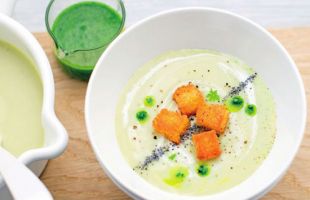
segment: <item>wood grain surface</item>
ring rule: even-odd
[[[84,99],[87,83],[69,78],[60,68],[53,54],[53,46],[52,42],[46,33],[35,33],[35,35],[45,50],[52,66],[56,85],[56,111],[58,116],[68,131],[70,138],[68,147],[64,154],[56,159],[50,161],[41,178],[51,191],[56,200],[96,200],[100,199],[115,200],[131,199],[114,185],[101,169],[93,153],[87,137],[84,120]],[[303,200],[310,199],[310,118],[308,117],[307,125],[304,139],[298,154],[288,172],[278,185],[270,192],[262,199],[286,200],[290,199],[295,200]],[[306,90],[308,102],[310,99],[310,28],[295,28],[293,29],[279,29],[271,31],[282,43],[288,50],[297,64],[302,75]]]

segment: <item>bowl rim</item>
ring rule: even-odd
[[[251,26],[258,30],[270,39],[273,44],[277,47],[288,60],[289,64],[293,69],[299,88],[301,95],[302,106],[304,109],[302,112],[301,132],[292,152],[284,168],[278,172],[273,180],[269,179],[264,185],[259,187],[255,192],[246,196],[242,196],[243,199],[247,199],[258,198],[272,189],[281,179],[292,163],[301,145],[305,131],[307,115],[307,102],[304,85],[301,76],[295,63],[287,51],[277,39],[273,35],[260,25],[242,16],[226,10],[208,7],[186,7],[182,8],[178,8],[165,11],[155,14],[140,21],[131,26],[111,43],[101,56],[97,63],[95,68],[90,78],[86,93],[85,106],[85,118],[87,133],[93,150],[99,163],[103,170],[118,187],[130,196],[143,199],[148,199],[148,197],[143,195],[138,188],[129,187],[129,186],[125,184],[124,180],[116,180],[114,175],[110,173],[107,166],[100,158],[100,151],[97,146],[95,138],[93,136],[90,121],[90,105],[91,93],[96,75],[101,64],[113,48],[114,45],[118,43],[120,39],[137,28],[143,25],[149,21],[161,17],[177,13],[199,11],[220,13],[237,19],[249,26]],[[210,195],[194,196],[190,196],[190,198],[199,200],[206,199],[222,199],[231,189],[240,186],[238,185],[224,191]],[[174,193],[175,197],[180,197],[180,195]]]
[[[11,18],[5,15],[0,13],[0,21],[1,27],[7,29],[15,34],[19,38],[23,41],[23,44],[27,49],[32,56],[30,57],[36,67],[43,85],[43,99],[41,119],[44,130],[48,129],[50,126],[54,131],[55,137],[55,141],[50,145],[39,148],[27,150],[18,157],[18,160],[27,165],[35,161],[52,159],[56,157],[62,153],[65,149],[68,143],[68,136],[66,130],[57,117],[55,113],[54,106],[55,91],[53,74],[51,68],[50,64],[46,55],[44,51],[39,43],[31,33],[24,27],[22,25]],[[45,143],[47,142],[45,138]]]

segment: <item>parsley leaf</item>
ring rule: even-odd
[[[211,89],[206,96],[207,101],[212,102],[218,102],[220,101],[220,97],[217,91],[218,90],[213,90]]]

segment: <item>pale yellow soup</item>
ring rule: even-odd
[[[246,114],[244,108],[238,112],[230,113],[228,126],[224,134],[219,137],[222,153],[220,157],[206,162],[210,173],[204,177],[197,175],[197,166],[200,162],[196,159],[195,152],[191,139],[171,149],[158,159],[154,161],[145,169],[138,168],[152,152],[156,148],[169,145],[169,141],[155,132],[152,127],[152,121],[162,108],[167,108],[171,110],[177,110],[176,104],[172,99],[172,95],[176,88],[189,82],[196,84],[205,96],[211,89],[216,90],[221,98],[225,97],[233,87],[237,86],[255,72],[242,61],[234,57],[217,52],[205,50],[180,50],[162,54],[142,66],[131,78],[121,94],[116,113],[116,133],[120,148],[124,157],[135,172],[142,176],[148,182],[164,190],[176,193],[190,195],[203,195],[215,193],[228,189],[239,184],[253,174],[267,156],[274,143],[276,128],[275,104],[271,93],[259,75],[239,94],[244,99],[245,103],[256,104],[258,113],[252,117]],[[179,166],[187,168],[189,173],[182,183],[174,185],[167,184],[166,180],[171,170]],[[147,111],[150,117],[145,123],[140,124],[135,115],[141,109]],[[144,106],[144,98],[150,95],[156,98],[156,104],[151,108]],[[173,154],[177,156],[172,160],[168,158]]]
[[[33,64],[24,54],[14,47],[9,44],[0,41],[0,145],[16,156],[19,155],[27,150],[42,147],[44,142],[44,138],[43,129],[41,123],[41,116],[43,92],[42,84],[38,74]]]

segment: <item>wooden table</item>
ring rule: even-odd
[[[70,138],[68,147],[64,154],[58,158],[50,161],[41,178],[48,187],[54,196],[56,200],[96,200],[100,199],[117,200],[130,199],[127,195],[117,188],[103,172],[100,167],[93,153],[87,137],[84,120],[84,100],[87,83],[69,78],[61,69],[58,65],[53,54],[52,42],[46,33],[34,33],[48,55],[53,71],[56,84],[56,110],[57,114],[69,133]],[[303,200],[310,199],[310,118],[308,118],[304,140],[298,154],[288,172],[279,184],[262,199],[273,199],[278,200],[282,199]],[[295,28],[293,29],[279,29],[271,31],[282,43],[288,50],[297,64],[302,75],[306,90],[308,102],[310,98],[310,28]]]

